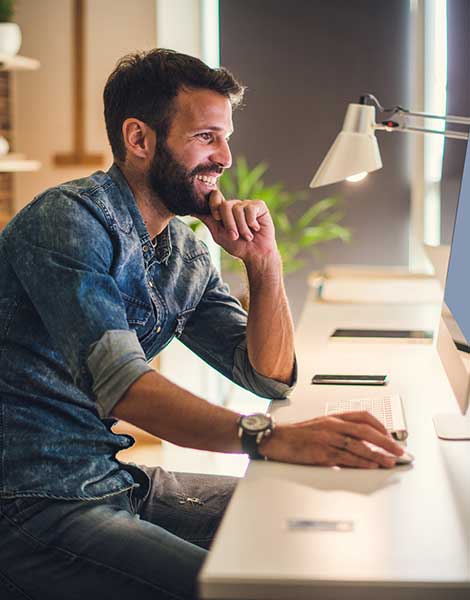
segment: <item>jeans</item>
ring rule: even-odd
[[[150,483],[130,491],[95,501],[78,501],[37,498],[20,498],[3,501],[0,505],[0,600],[120,600],[172,600],[197,598],[197,577],[237,481],[234,477],[172,473],[159,468],[140,467],[149,475]]]

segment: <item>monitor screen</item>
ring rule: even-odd
[[[460,342],[470,345],[470,271],[469,267],[470,251],[470,144],[467,144],[467,148],[455,222],[444,295],[444,302],[452,318],[450,322],[453,329],[452,334]]]
[[[443,300],[437,346],[438,353],[458,403],[460,415],[464,415],[468,412],[470,384],[470,143],[468,143],[466,153],[457,209],[456,214]]]

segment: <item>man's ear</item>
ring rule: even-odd
[[[124,144],[126,148],[126,154],[139,159],[151,159],[154,151],[156,140],[155,132],[145,123],[135,118],[127,118],[122,125],[122,133]]]

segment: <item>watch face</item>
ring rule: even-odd
[[[265,430],[271,423],[271,421],[269,417],[263,414],[255,414],[253,415],[249,415],[242,417],[241,424],[244,430],[256,432]]]

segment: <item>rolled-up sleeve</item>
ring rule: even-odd
[[[131,385],[142,375],[153,370],[147,363],[144,353],[135,332],[126,330],[114,330],[105,332],[100,340],[91,346],[91,350],[87,362],[93,378],[93,391],[96,396],[98,412],[102,418],[111,414],[113,408]]]
[[[213,367],[232,381],[257,395],[271,399],[286,399],[294,387],[297,379],[297,363],[294,357],[292,384],[288,385],[258,373],[251,364],[248,355],[246,337],[248,315],[236,298],[231,295],[229,288],[221,279],[215,267],[211,264],[211,273],[203,297],[187,322],[180,338],[182,342]],[[268,345],[270,340],[265,340]]]
[[[110,273],[113,262],[113,243],[105,222],[91,202],[75,194],[53,192],[44,196],[27,208],[16,227],[17,234],[7,238],[6,250],[9,262],[48,332],[53,346],[63,357],[77,387],[89,396],[96,399],[98,411],[102,417],[107,416],[128,386],[151,367],[146,364],[145,357],[136,335],[129,327],[124,302],[116,282]]]
[[[235,350],[233,372],[235,381],[243,387],[252,391],[260,396],[276,400],[287,399],[293,390],[297,381],[297,361],[294,357],[293,373],[291,385],[286,384],[267,377],[259,373],[254,369],[249,361],[246,340],[244,340]]]

